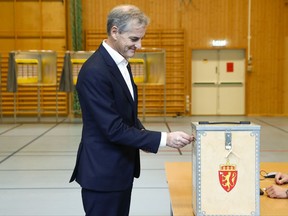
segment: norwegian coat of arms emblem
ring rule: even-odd
[[[238,171],[236,169],[236,165],[232,164],[231,165],[228,159],[226,163],[227,164],[221,164],[218,172],[219,180],[220,184],[222,187],[226,192],[230,192],[235,186],[237,182]]]

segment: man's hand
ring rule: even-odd
[[[193,141],[194,141],[194,137],[185,133],[186,132],[177,131],[175,132],[171,132],[167,134],[167,141],[166,145],[173,148],[181,148],[189,144]]]
[[[283,173],[278,172],[275,177],[275,180],[276,184],[280,185],[284,184],[288,182],[288,175]]]
[[[268,197],[273,198],[280,198],[284,199],[288,197],[287,196],[286,192],[287,188],[283,188],[279,186],[275,185],[273,185],[271,186],[266,188],[266,192]]]

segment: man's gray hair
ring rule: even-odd
[[[107,21],[107,34],[110,35],[111,28],[115,26],[117,27],[120,34],[129,30],[129,25],[132,21],[136,20],[140,26],[147,26],[149,23],[149,17],[144,13],[137,7],[133,5],[119,5],[121,6],[117,6],[111,10],[112,11],[108,14]]]

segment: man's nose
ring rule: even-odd
[[[141,40],[140,40],[136,42],[135,45],[136,49],[140,49],[142,47]]]

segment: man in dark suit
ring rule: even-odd
[[[107,32],[108,36],[93,55],[84,63],[79,74],[76,87],[81,107],[83,124],[82,137],[77,156],[76,165],[70,181],[76,180],[82,187],[82,197],[84,209],[87,216],[129,216],[130,200],[134,177],[140,177],[140,166],[139,149],[149,152],[157,153],[159,146],[167,146],[180,148],[192,142],[193,137],[183,132],[174,132],[168,133],[145,130],[137,116],[137,88],[127,67],[129,58],[134,56],[136,49],[141,48],[141,41],[145,34],[149,19],[145,14],[136,7],[131,5],[122,5],[115,8],[109,13],[107,23]]]

